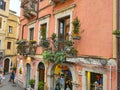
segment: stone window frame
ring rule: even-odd
[[[34,28],[34,32],[33,39],[34,41],[35,33],[35,22],[31,22],[33,23],[28,24],[28,40],[30,40],[30,29],[33,28]]]
[[[48,38],[48,34],[49,26],[49,16],[42,18],[39,19],[38,34],[38,44],[39,44],[41,40],[41,36],[40,29],[42,24],[46,24],[46,38]]]
[[[87,80],[86,75],[87,70],[89,72],[98,73],[103,75],[103,90],[106,90],[107,84],[106,80],[107,82],[107,75],[105,74],[107,74],[104,70],[99,68],[99,71],[98,69],[96,70],[95,70],[88,68],[83,68],[82,71],[82,90],[87,90],[87,83],[86,78]]]

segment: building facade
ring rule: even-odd
[[[90,1],[88,0],[39,0],[22,0],[21,5],[20,28],[20,32],[18,44],[19,47],[17,47],[19,54],[17,58],[17,74],[16,79],[18,84],[19,84],[25,88],[29,89],[30,85],[29,84],[29,80],[34,79],[35,81],[35,85],[34,89],[39,90],[39,82],[44,82],[44,90],[58,90],[55,88],[60,88],[61,90],[65,90],[69,87],[72,90],[97,90],[98,88],[101,90],[117,90],[117,73],[115,49],[115,44],[116,38],[111,34],[116,27],[115,20],[116,0],[101,0],[103,1],[95,0]],[[30,41],[37,41],[37,43],[31,47]]]
[[[1,68],[6,72],[10,72],[10,69],[14,67],[16,67],[16,62],[17,58],[16,57],[17,53],[16,46],[16,41],[18,37],[19,25],[19,18],[16,14],[15,16],[16,12],[9,10],[9,0],[2,0],[0,1],[1,5],[0,14],[1,19],[0,26],[1,24],[0,37],[0,41],[1,57]]]

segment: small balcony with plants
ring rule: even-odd
[[[36,0],[31,0],[29,1],[28,0],[24,2],[25,4],[23,4],[21,7],[23,8],[23,16],[27,18],[31,18],[37,16],[37,9],[36,9],[36,6],[37,6],[37,1]],[[27,2],[28,1],[28,2]]]
[[[35,40],[31,40],[29,41],[22,39],[24,40],[19,40],[16,42],[17,46],[17,53],[19,53],[21,55],[35,55],[36,53],[37,46],[37,42]]]

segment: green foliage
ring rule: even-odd
[[[62,63],[66,61],[66,53],[63,51],[57,51],[54,55],[54,59],[55,63]]]
[[[46,29],[44,27],[41,31],[41,33],[42,39],[46,39]]]
[[[47,50],[45,50],[42,55],[44,60],[44,62],[49,61],[51,61],[52,57],[52,55],[51,51]]]
[[[38,83],[38,89],[43,90],[44,90],[44,82],[40,81]]]
[[[38,43],[34,40],[30,40],[29,43],[31,44],[35,44]]]
[[[29,85],[35,84],[35,80],[34,79],[30,79],[29,81]]]
[[[68,46],[72,46],[73,44],[74,43],[70,40],[66,40],[66,45]]]
[[[54,32],[52,35],[52,40],[55,41],[56,35]]]
[[[48,48],[50,43],[49,42],[48,40],[44,39],[41,40],[42,47],[47,48]]]
[[[73,29],[74,27],[73,32],[74,34],[78,34],[79,32],[80,24],[80,20],[79,22],[78,17],[76,17],[73,22]]]
[[[72,48],[70,52],[71,57],[72,56],[76,56],[77,54],[77,50],[74,48]]]
[[[112,34],[115,35],[120,35],[120,30],[114,30]]]

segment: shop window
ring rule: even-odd
[[[8,42],[7,45],[7,49],[11,49],[11,42]]]
[[[103,74],[95,73],[91,72],[87,72],[87,90],[103,90]]]
[[[53,90],[69,90],[66,88],[70,88],[68,89],[72,90],[72,76],[71,72],[68,67],[64,65],[59,64],[57,65],[56,65],[54,73],[54,81],[55,89]]]
[[[0,28],[2,28],[2,18],[0,16]]]
[[[11,26],[9,26],[8,32],[11,33],[12,33],[12,31],[13,27]]]
[[[6,2],[5,2],[2,0],[0,0],[0,9],[5,10]]]
[[[34,28],[30,28],[29,31],[29,40],[33,40],[34,38]]]
[[[62,42],[64,42],[64,41],[69,39],[69,35],[70,25],[70,17],[68,16],[69,17],[62,18],[58,20],[59,24],[58,36],[58,40],[61,41],[61,43],[59,45],[59,50],[63,49],[64,48],[64,44]]]

